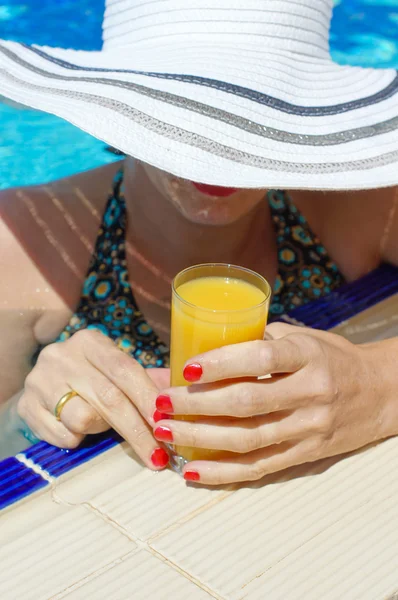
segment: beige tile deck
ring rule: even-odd
[[[274,600],[322,599],[329,600],[384,600],[398,590],[398,521],[397,517],[398,479],[390,475],[398,470],[398,439],[393,439],[362,453],[351,456],[340,462],[328,461],[314,465],[311,471],[303,467],[293,470],[291,479],[286,476],[269,480],[268,485],[245,487],[231,493],[188,488],[173,474],[138,473],[114,489],[98,495],[78,508],[51,503],[48,492],[36,500],[28,510],[25,504],[4,513],[4,523],[0,518],[0,531],[8,533],[0,551],[0,598],[38,600],[61,598],[75,599],[86,598],[121,600],[129,598],[159,598],[163,588],[167,593],[164,597],[180,600],[205,597],[258,600],[268,597]],[[84,472],[76,476],[76,486],[84,477]],[[167,510],[162,514],[166,498]],[[123,563],[128,556],[128,566]]]
[[[220,491],[203,488],[188,487],[182,479],[175,473],[168,471],[157,473],[146,470],[136,476],[120,484],[113,489],[99,495],[91,501],[91,505],[116,521],[133,536],[145,541],[171,528],[177,527],[192,515],[199,513],[216,504],[232,492],[225,490]]]
[[[1,544],[0,553],[1,572],[0,577],[0,599],[5,600],[47,600],[76,582],[105,567],[111,565],[121,557],[135,550],[137,545],[114,526],[83,507],[60,507],[43,522],[43,514],[46,515],[47,497],[41,507],[39,501],[35,508],[35,514],[31,514],[31,525],[23,534],[20,530],[13,540]],[[19,508],[7,514],[7,519],[17,522]]]
[[[0,511],[0,550],[1,552],[5,545],[23,537],[29,531],[40,530],[41,527],[65,513],[64,507],[54,501],[49,486],[30,497],[26,498],[15,506]],[[1,587],[1,575],[2,571],[0,568],[0,589]]]
[[[338,599],[361,600],[373,600],[377,598],[386,598],[397,589],[398,545],[398,529],[396,521],[396,502],[398,486],[395,486],[394,494],[382,499],[378,498],[351,512],[281,561],[272,569],[249,583],[238,597],[253,600],[263,600],[265,594],[274,600],[290,598],[312,600],[334,600]],[[375,510],[379,511],[380,518],[374,519]]]
[[[165,563],[145,551],[140,551],[123,559],[110,570],[107,570],[71,591],[57,596],[52,600],[98,600],[98,598],[106,598],[110,600],[172,600],[176,598],[187,600],[210,600],[215,597],[199,587]]]
[[[286,564],[281,581],[285,588],[279,593],[276,589],[268,598],[332,598],[350,599],[355,596],[345,595],[326,596],[339,580],[339,561],[343,555],[346,568],[344,577],[345,581],[354,580],[360,571],[369,571],[368,559],[373,547],[373,538],[369,536],[369,547],[364,546],[361,551],[351,542],[362,535],[356,528],[363,525],[365,518],[358,520],[357,515],[366,514],[371,524],[369,532],[385,531],[385,504],[398,498],[398,479],[390,475],[398,470],[398,440],[394,439],[337,463],[322,473],[270,484],[257,488],[243,488],[213,507],[183,524],[177,529],[153,540],[152,546],[183,569],[208,585],[218,593],[232,599],[257,598],[266,597],[275,570]],[[395,589],[398,590],[398,518],[389,523],[397,535],[384,548],[383,561],[395,570]],[[310,579],[304,582],[308,589],[303,596],[296,595],[296,564],[302,561]],[[370,595],[361,595],[362,600],[384,599],[381,585]],[[342,540],[334,561],[330,562],[333,546],[338,532]],[[311,573],[318,575],[322,566],[324,574],[311,595],[312,586]],[[312,571],[314,546],[319,554],[319,565]],[[305,469],[295,469],[295,475],[305,474]],[[393,516],[393,503],[389,515]]]
[[[56,493],[60,500],[65,503],[69,503],[73,505],[89,502],[94,497],[102,492],[106,489],[112,492],[121,482],[125,482],[145,470],[141,463],[137,462],[134,452],[129,448],[127,444],[123,443],[96,457],[94,459],[71,471],[57,480]]]
[[[358,344],[365,343],[371,340],[375,341],[398,336],[398,295],[394,295],[388,299],[366,310],[345,322],[334,329],[335,332],[349,339],[354,343]]]

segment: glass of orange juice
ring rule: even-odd
[[[183,369],[187,361],[199,354],[224,346],[249,341],[263,339],[267,320],[271,291],[269,284],[262,276],[246,268],[220,263],[193,266],[179,273],[174,279],[172,289],[171,358],[171,386],[184,386],[189,385],[183,376]],[[220,451],[175,446],[173,450],[172,465],[179,472],[187,461],[215,459],[220,455]],[[189,417],[176,417],[187,421]],[[195,420],[194,416],[188,420]]]

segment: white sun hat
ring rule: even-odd
[[[331,60],[329,49],[329,33],[333,0],[107,0],[103,31],[103,51],[90,52],[24,45],[0,40],[0,93],[13,100],[57,115],[125,153],[173,174],[193,181],[215,185],[251,188],[342,189],[373,188],[398,184],[398,73],[394,70],[339,66]]]

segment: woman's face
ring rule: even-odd
[[[159,193],[175,206],[178,211],[189,221],[200,224],[213,225],[226,225],[235,222],[248,213],[264,199],[265,191],[256,189],[243,189],[223,188],[198,184],[169,174],[147,164],[142,165],[148,177]]]

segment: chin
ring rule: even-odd
[[[182,209],[180,211],[187,220],[198,225],[215,226],[227,226],[232,224],[239,220],[243,215],[232,214],[229,210],[224,211],[217,208],[212,209],[208,210],[203,209],[199,211],[189,211]]]

